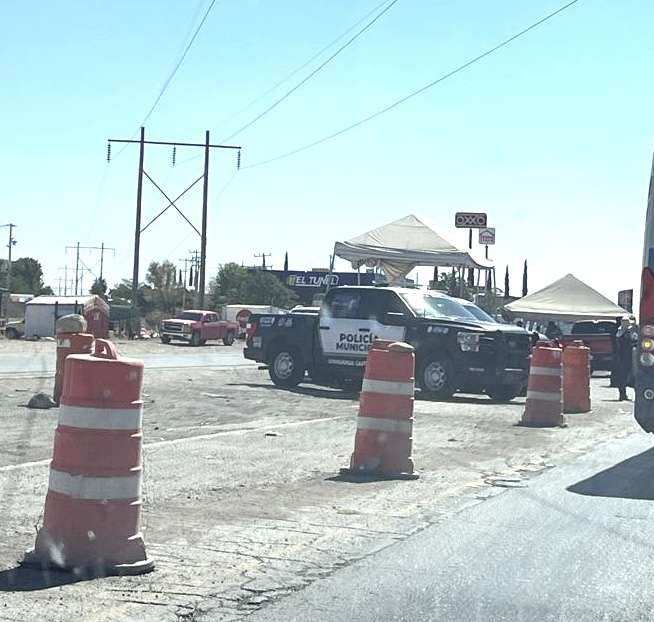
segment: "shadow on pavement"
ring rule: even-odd
[[[269,390],[282,391],[296,394],[329,399],[346,400],[354,401],[358,399],[358,393],[352,392],[347,392],[337,389],[310,387],[281,388],[271,384],[249,383],[228,383],[227,386],[240,386],[252,388],[261,388]]]
[[[582,495],[645,500],[654,500],[654,479],[651,474],[654,469],[654,447],[619,463],[586,479],[567,487],[567,491]]]
[[[0,592],[37,591],[61,586],[74,583],[85,580],[85,577],[62,571],[42,570],[32,569],[19,566],[0,572]]]

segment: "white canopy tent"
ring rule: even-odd
[[[614,319],[628,314],[628,312],[571,274],[567,275],[544,288],[506,305],[504,307],[512,316],[529,320],[555,320],[571,322],[592,319]]]
[[[363,266],[380,268],[391,282],[400,280],[417,266],[433,266],[492,270],[492,261],[474,259],[470,253],[459,249],[447,241],[412,214],[398,220],[372,230],[345,242],[335,242],[334,255],[349,261],[355,270]]]

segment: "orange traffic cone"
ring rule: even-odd
[[[141,393],[143,374],[143,362],[119,357],[113,343],[96,339],[94,355],[70,355],[66,361],[65,378],[45,506],[43,526],[38,532],[34,550],[26,555],[23,565],[71,570],[99,576],[113,574],[139,574],[153,570],[153,562],[147,558],[140,528],[142,467],[142,408]]]
[[[414,377],[415,363],[414,348],[407,343],[375,340],[368,354],[361,394],[354,449],[349,468],[340,469],[342,474],[348,475],[395,479],[415,479],[419,476],[414,471],[414,465],[411,456],[414,395]]]
[[[562,352],[560,348],[544,346],[539,343],[533,348],[525,410],[520,424],[528,426],[545,427],[564,426],[565,422],[562,412]]]
[[[590,356],[591,352],[589,348],[584,345],[582,341],[576,341],[564,348],[562,357],[563,369],[563,413],[585,413],[591,411],[590,388],[590,377],[591,373]]]

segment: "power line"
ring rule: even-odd
[[[370,21],[315,69],[288,91],[250,121],[221,141],[224,142],[231,139],[246,129],[250,127],[270,112],[297,90],[321,70],[357,39],[369,29],[387,12],[400,0],[393,0]]]
[[[199,24],[190,40],[180,58],[164,83],[159,93],[147,114],[139,125],[144,126],[158,104],[187,55],[210,13],[217,0],[212,0]]]
[[[139,125],[143,127],[154,111],[183,62],[191,48],[217,0],[212,0],[198,26],[179,59],[163,84],[151,107]],[[126,143],[118,152],[115,157],[118,157],[128,146]],[[132,139],[138,134],[139,130],[136,130],[131,137]]]
[[[572,0],[558,9],[537,21],[493,47],[445,74],[387,106],[337,131],[312,142],[277,156],[249,165],[241,166],[245,169],[259,167],[292,156],[321,144],[337,137],[370,121],[384,114],[471,66],[485,58],[561,13],[581,0]]]
[[[293,77],[309,65],[337,43],[364,21],[383,7],[390,0],[384,0],[371,10],[312,56],[300,66],[296,68],[265,91],[258,95],[242,108],[225,121],[229,121],[250,109],[253,106]]]

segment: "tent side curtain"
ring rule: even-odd
[[[460,267],[483,269],[492,269],[492,262],[481,263],[472,258],[468,252],[457,250],[424,251],[399,249],[371,246],[346,242],[336,242],[334,249],[334,255],[351,262],[354,269],[364,266],[374,267],[379,265],[383,268],[385,263],[406,266],[410,266],[405,274],[409,272],[417,266]]]

